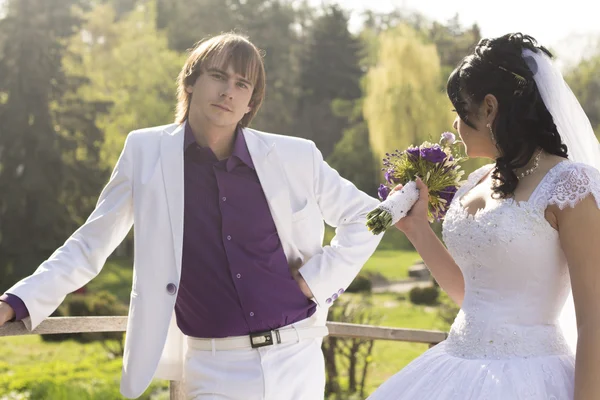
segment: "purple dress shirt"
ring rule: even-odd
[[[175,308],[178,325],[185,335],[204,338],[215,338],[244,335],[248,333],[278,328],[305,319],[314,313],[316,307],[315,303],[306,298],[291,275],[281,243],[263,191],[241,129],[237,131],[232,153],[229,158],[219,161],[209,147],[202,148],[196,143],[192,130],[186,122],[184,145],[184,188],[185,195],[183,248],[181,280]]]
[[[270,211],[241,129],[237,130],[231,157],[219,161],[210,148],[197,145],[191,128],[186,122],[184,144],[184,229],[181,280],[175,307],[178,326],[188,336],[210,338],[245,335],[252,332],[274,329],[305,319],[315,312],[316,304],[305,297],[289,271],[288,264]],[[16,312],[16,321],[28,316],[27,308],[18,297],[8,294],[0,298],[10,304]]]

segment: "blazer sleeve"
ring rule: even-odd
[[[384,234],[373,235],[366,227],[366,214],[377,206],[379,202],[358,189],[349,181],[343,178],[323,160],[322,154],[312,142],[313,152],[313,176],[315,196],[325,222],[336,229],[330,244],[323,247],[322,252],[310,258],[299,270],[311,290],[318,305],[327,308],[337,297],[343,293],[375,250]]]
[[[63,245],[59,248],[29,276],[18,282],[6,292],[21,299],[29,312],[29,317],[22,319],[29,331],[35,328],[59,306],[67,295],[85,285],[99,273],[108,257],[127,235],[133,224],[133,204],[132,187],[133,165],[130,134],[126,140],[124,147],[108,182],[100,194],[96,207],[85,223],[70,236]]]

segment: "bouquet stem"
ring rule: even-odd
[[[414,181],[410,181],[401,190],[392,192],[387,199],[378,205],[378,207],[367,214],[367,226],[373,234],[378,235],[386,230],[401,219],[406,216],[419,197],[419,192]]]

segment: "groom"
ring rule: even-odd
[[[329,168],[312,141],[265,133],[247,127],[264,100],[265,74],[261,54],[251,42],[236,34],[223,34],[202,42],[193,49],[178,78],[177,123],[130,132],[110,180],[100,195],[96,208],[87,221],[31,276],[15,284],[0,300],[0,325],[11,319],[22,320],[29,330],[35,328],[58,307],[65,297],[98,275],[106,259],[134,225],[134,272],[123,362],[121,393],[130,399],[141,395],[154,377],[184,381],[188,399],[271,400],[323,400],[325,375],[320,343],[327,331],[325,324],[328,307],[340,296],[375,249],[381,237],[372,235],[365,227],[365,214],[378,203]],[[324,221],[338,229],[330,245],[322,246]]]

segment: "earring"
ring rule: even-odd
[[[493,130],[493,129],[490,123],[489,123],[486,125],[489,130],[491,139],[494,144],[495,146],[496,144],[495,136]]]

